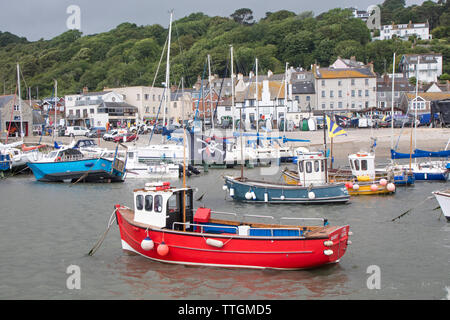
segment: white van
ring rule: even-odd
[[[65,131],[65,136],[71,136],[69,137],[80,136],[85,136],[89,131],[89,130],[83,127],[79,126],[68,126]]]

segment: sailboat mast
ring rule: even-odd
[[[395,53],[394,51],[393,60],[392,79],[392,83],[391,102],[391,148],[393,151],[394,147],[393,137],[394,135],[394,90],[395,72]]]
[[[21,97],[20,77],[20,68],[18,62],[17,65],[17,76],[18,94],[18,101],[20,117],[20,135],[22,139],[24,137],[23,126],[23,122]]]
[[[231,62],[231,76],[232,94],[232,127],[233,133],[235,130],[235,109],[234,84],[234,80],[233,61],[233,46],[231,45],[230,44]]]
[[[208,53],[208,67],[209,85],[209,92],[210,104],[210,108],[211,126],[212,130],[214,130],[214,122],[212,108],[212,93],[211,76],[211,71],[210,60],[210,56]]]
[[[285,73],[285,86],[284,91],[285,97],[284,101],[285,109],[285,116],[284,127],[284,131],[286,134],[287,122],[287,88],[287,74],[288,62],[286,62]]]
[[[173,9],[170,13],[170,17],[169,30],[168,38],[167,57],[166,67],[165,94],[166,94],[165,101],[165,106],[163,112],[163,126],[167,125],[166,124],[166,111],[168,107],[168,104],[170,95],[169,90],[170,90],[169,86],[170,78],[170,53],[171,35],[172,27]]]
[[[55,115],[54,122],[53,139],[54,141],[55,139],[56,128],[57,114],[57,100],[58,102],[57,95],[57,81],[55,78],[55,102],[54,109],[55,107],[55,112],[54,117]]]
[[[418,99],[417,101],[418,95],[418,64],[416,64],[416,81],[415,96],[414,121],[414,148],[416,149],[417,146],[416,145],[417,140],[416,139],[416,123],[417,115]],[[416,159],[415,157],[415,161],[416,163]]]
[[[257,141],[257,147],[259,144],[259,121],[260,117],[259,108],[259,100],[258,75],[258,60],[257,57],[255,62],[256,66],[256,81],[255,79],[256,87],[256,98],[255,96],[256,102],[256,123]]]

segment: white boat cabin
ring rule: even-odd
[[[156,227],[180,230],[183,222],[193,222],[193,190],[190,188],[172,188],[169,182],[155,182],[153,183],[146,183],[144,188],[134,190],[134,221]],[[184,212],[185,214],[183,219]]]
[[[361,152],[354,154],[348,156],[352,173],[352,175],[356,177],[360,180],[364,180],[365,179],[370,180],[374,180],[376,175],[375,170],[375,156],[373,153],[365,152]]]
[[[327,183],[326,174],[326,158],[322,152],[310,152],[306,153],[297,153],[297,161],[299,180],[299,184],[304,186],[315,185],[322,185]]]

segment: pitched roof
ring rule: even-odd
[[[450,99],[450,93],[442,92],[420,92],[419,91],[418,96],[427,101],[439,100]],[[407,93],[405,94],[408,100],[412,100],[415,99],[415,93]]]
[[[313,82],[309,81],[303,81],[301,82],[293,82],[292,85],[292,94],[314,94],[315,92],[315,90]]]
[[[376,77],[376,74],[369,68],[341,68],[337,69],[331,68],[316,68],[315,77],[320,79],[324,79],[347,78],[361,78]]]

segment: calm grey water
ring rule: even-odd
[[[224,197],[222,174],[239,174],[239,170],[211,169],[201,176],[189,178],[188,183],[198,188],[197,197],[204,193],[203,204],[216,210],[282,217],[327,217],[332,225],[349,224],[353,234],[348,251],[339,263],[312,270],[292,271],[274,271],[189,267],[153,262],[142,257],[126,255],[121,249],[118,227],[114,224],[99,250],[92,256],[86,255],[105,230],[114,205],[118,203],[132,207],[132,189],[143,186],[144,182],[129,180],[122,184],[56,184],[36,182],[32,174],[13,177],[0,181],[1,216],[0,223],[0,299],[437,299],[448,299],[450,294],[450,225],[436,208],[438,204],[434,198],[425,200],[435,190],[445,188],[446,182],[418,182],[413,187],[399,187],[393,196],[352,197],[350,203],[345,205],[260,205],[236,203]],[[66,282],[69,276],[66,269],[71,265],[79,266],[81,273],[81,289],[68,289]],[[381,289],[368,289],[367,282],[372,273],[367,273],[367,268],[374,265],[379,267],[381,278]],[[390,220],[411,208],[416,208],[396,222]],[[247,176],[258,176],[260,172],[258,168],[245,171]],[[279,180],[278,176],[265,178]]]

